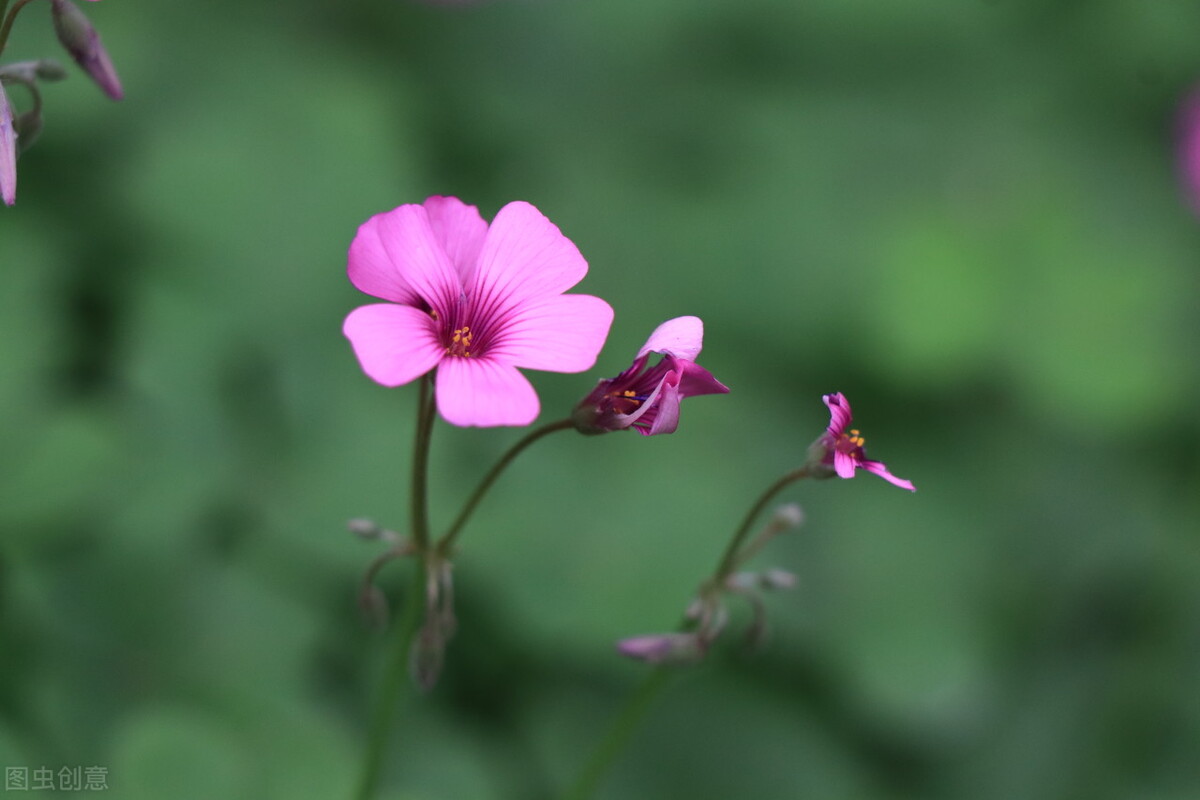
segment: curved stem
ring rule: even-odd
[[[446,532],[437,543],[436,551],[439,556],[448,557],[458,535],[487,491],[508,465],[525,449],[538,440],[551,433],[575,426],[569,417],[546,425],[532,431],[513,445],[496,463],[484,477],[467,501],[457,517]]]
[[[672,672],[670,668],[660,666],[654,668],[631,695],[624,705],[607,733],[594,750],[573,784],[564,797],[567,800],[587,800],[594,792],[618,755],[623,751],[644,717],[654,699],[660,692]]]
[[[33,0],[18,0],[6,17],[3,14],[9,0],[0,0],[0,18],[3,18],[3,22],[0,26],[0,52],[3,52],[16,16],[22,8]]]
[[[385,665],[382,688],[376,704],[361,777],[355,796],[358,800],[371,800],[378,786],[383,759],[403,691],[412,684],[407,678],[410,647],[420,618],[424,583],[424,563],[417,559],[414,563],[414,573],[410,578],[404,601],[404,610],[390,657]]]
[[[806,465],[786,474],[769,486],[751,507],[723,553],[713,580],[718,583],[734,571],[739,561],[739,551],[755,520],[767,504],[785,487],[808,476],[810,471]]]

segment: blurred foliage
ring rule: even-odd
[[[466,532],[456,570],[461,627],[441,686],[410,704],[388,768],[389,798],[537,798],[563,788],[643,669],[612,654],[615,638],[670,628],[759,489],[797,463],[827,420],[819,395],[840,389],[851,399],[871,452],[921,489],[911,496],[869,476],[798,487],[809,522],[759,558],[798,572],[800,589],[770,599],[774,638],[758,656],[739,655],[735,635],[670,687],[600,793],[607,798],[1191,798],[1200,784],[1200,595],[1197,310],[1200,234],[1175,185],[1174,103],[1200,75],[1200,6],[1184,0],[699,2],[510,0],[443,6],[388,0],[211,3],[86,3],[120,72],[127,99],[112,105],[80,73],[45,90],[45,133],[21,159],[18,204],[0,215],[0,764],[106,764],[114,798],[340,797],[353,785],[385,645],[357,616],[355,590],[374,549],[344,532],[350,516],[403,525],[414,392],[379,388],[363,377],[339,332],[343,314],[363,300],[344,279],[345,247],[368,215],[433,194],[455,194],[491,215],[512,198],[533,201],[577,243],[593,269],[579,289],[606,297],[618,311],[611,339],[593,374],[534,375],[548,420],[562,414],[600,378],[620,371],[655,324],[682,313],[702,315],[709,333],[702,361],[734,392],[688,401],[676,436],[552,437],[515,463]],[[431,503],[440,526],[516,432],[437,425]],[[58,54],[37,3],[19,17],[5,61]],[[406,570],[393,570],[383,584],[399,598]]]

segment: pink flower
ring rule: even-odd
[[[729,392],[728,388],[715,379],[708,371],[693,362],[702,348],[703,322],[695,316],[685,316],[663,322],[651,335],[629,368],[614,378],[600,381],[594,390],[577,406],[573,416],[577,426],[583,433],[599,433],[632,427],[644,435],[673,433],[678,425],[680,402],[689,396]],[[663,354],[663,358],[653,367],[645,369],[651,352]]]
[[[1179,153],[1181,176],[1186,194],[1195,212],[1200,213],[1200,87],[1187,97],[1182,105],[1179,117],[1180,144]]]
[[[448,422],[461,426],[528,425],[538,416],[540,403],[532,386],[517,368],[579,373],[592,367],[612,325],[613,311],[603,299],[587,295],[562,294],[585,277],[588,265],[573,243],[530,203],[512,202],[501,209],[489,227],[476,209],[455,198],[434,196],[421,205],[407,204],[368,219],[359,229],[348,251],[348,276],[360,291],[391,302],[358,307],[347,316],[343,329],[367,375],[384,386],[401,386],[436,368],[437,409]]]
[[[865,441],[858,429],[845,430],[852,418],[850,406],[844,395],[840,393],[823,395],[823,400],[831,414],[831,420],[825,433],[815,442],[810,450],[812,460],[827,469],[831,466],[838,476],[845,479],[853,478],[857,468],[862,468],[881,477],[897,486],[915,492],[915,487],[910,481],[898,478],[890,473],[882,462],[867,460],[864,452]]]
[[[12,110],[1,84],[0,86],[0,197],[6,205],[12,206],[15,202],[16,188],[16,136],[14,128]]]

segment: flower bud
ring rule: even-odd
[[[51,0],[54,25],[59,40],[73,58],[90,76],[97,85],[112,99],[119,100],[123,98],[123,90],[113,65],[96,31],[82,11],[69,0]]]
[[[12,110],[2,86],[0,83],[0,197],[6,205],[12,206],[15,202],[16,186],[16,146],[17,134],[14,128]]]
[[[624,639],[617,643],[617,650],[623,655],[646,663],[676,665],[693,663],[702,659],[707,648],[695,633],[667,633],[641,636]]]
[[[774,522],[781,527],[798,527],[804,522],[804,514],[802,509],[798,504],[792,503],[788,503],[780,506],[775,510],[774,517]]]
[[[788,571],[777,568],[771,568],[762,573],[761,578],[761,584],[763,588],[774,590],[789,590],[794,588],[798,583],[796,575]]]
[[[43,120],[39,108],[35,107],[16,116],[13,124],[17,137],[17,150],[19,156],[36,141],[43,127]]]

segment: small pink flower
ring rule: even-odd
[[[12,110],[1,84],[0,86],[0,197],[6,205],[12,206],[15,202],[16,188],[16,136],[14,128]]]
[[[857,468],[862,468],[883,478],[894,485],[915,492],[914,486],[910,481],[893,476],[882,462],[867,460],[864,452],[865,441],[858,429],[845,430],[852,419],[850,405],[841,392],[822,396],[831,414],[831,420],[826,431],[814,444],[811,450],[813,459],[826,468],[831,467],[838,476],[845,479],[854,477]]]
[[[530,203],[512,202],[501,209],[489,227],[476,209],[455,198],[434,196],[421,205],[407,204],[372,217],[359,228],[348,252],[348,276],[360,291],[391,302],[358,307],[347,316],[343,329],[368,377],[388,387],[405,384],[436,368],[437,409],[448,422],[461,426],[528,425],[538,416],[540,403],[532,386],[517,368],[571,373],[592,367],[612,325],[613,311],[605,301],[594,296],[563,293],[584,278],[588,265],[573,243]]]
[[[1186,195],[1195,211],[1200,214],[1200,88],[1196,88],[1183,102],[1179,116],[1179,130],[1180,140],[1179,153],[1181,177]]]
[[[585,433],[598,433],[633,428],[643,435],[667,434],[677,430],[681,400],[690,396],[729,392],[728,388],[715,379],[708,371],[693,362],[702,348],[703,322],[695,316],[685,316],[663,322],[651,335],[629,368],[614,378],[601,380],[593,391],[577,406],[573,415],[577,428]],[[650,353],[659,353],[664,356],[654,367],[646,368]]]

